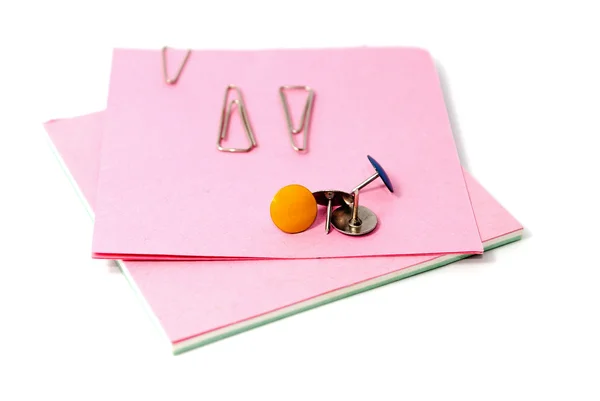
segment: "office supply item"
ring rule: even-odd
[[[326,214],[326,233],[327,235],[330,231],[331,225],[332,202],[333,198],[333,193],[327,191],[326,196],[328,200]]]
[[[374,159],[368,155],[367,157],[370,162],[375,170],[375,173],[362,182],[354,188],[351,192],[353,193],[363,188],[372,182],[376,179],[380,177],[389,191],[393,193],[394,191],[392,183],[387,174],[381,165]]]
[[[361,236],[371,233],[376,227],[378,223],[377,216],[369,209],[359,204],[359,191],[355,189],[353,196],[353,201],[352,205],[341,206],[332,212],[332,220],[334,228],[347,235],[356,236]]]
[[[177,83],[185,65],[187,62],[191,54],[191,49],[188,49],[181,63],[180,64],[174,77],[170,78],[167,71],[168,69],[167,55],[168,47],[166,46],[162,48],[162,58],[163,74],[165,83],[169,85],[173,85]]]
[[[308,86],[296,85],[286,85],[279,88],[280,96],[286,120],[289,136],[292,147],[295,151],[304,151],[307,147],[307,141],[314,96],[314,90]],[[287,90],[303,90],[307,92],[307,97],[300,120],[300,124],[298,128],[294,128],[291,114],[285,92]],[[303,133],[302,147],[299,147],[295,144],[294,135],[299,133]]]
[[[329,234],[331,225],[331,215],[333,208],[339,206],[344,205],[348,205],[352,203],[352,195],[341,191],[329,190],[327,191],[322,191],[314,192],[313,194],[318,204],[323,206],[327,206],[326,215],[326,223],[325,228],[326,234]]]
[[[292,315],[446,265],[469,256],[465,254],[439,254],[389,257],[347,258],[314,260],[196,261],[163,262],[141,261],[117,261],[124,275],[145,305],[173,353],[178,354]],[[74,118],[55,120],[44,124],[58,160],[92,218],[97,207],[96,188],[100,166],[99,158],[105,121],[105,111]],[[521,224],[513,217],[466,171],[464,173],[482,241],[486,251],[520,240],[523,232]]]
[[[306,230],[312,225],[316,218],[317,214],[317,203],[315,198],[309,190],[301,185],[293,184],[281,188],[275,195],[270,205],[270,213],[272,221],[278,228],[284,232],[293,234],[302,232]]]
[[[239,152],[248,152],[257,146],[255,138],[249,119],[245,103],[240,89],[234,85],[228,85],[225,91],[223,106],[221,112],[217,145],[218,150],[225,152],[230,152],[234,153]],[[222,142],[226,139],[230,124],[231,115],[233,110],[233,106],[237,106],[240,114],[242,124],[246,135],[248,139],[248,147],[244,148],[224,147],[222,146]],[[232,90],[236,90],[237,97],[228,103],[229,92]]]
[[[94,257],[113,259],[176,259],[305,258],[380,256],[451,253],[482,253],[482,247],[433,59],[425,50],[409,48],[362,48],[223,51],[219,50],[194,51],[175,90],[155,81],[157,50],[114,50],[97,194],[97,218],[95,222],[92,249]],[[294,238],[272,227],[267,206],[278,189],[290,183],[300,183],[308,188],[353,188],[353,177],[368,176],[364,164],[354,162],[363,157],[366,149],[384,166],[390,179],[403,190],[385,197],[376,189],[361,192],[361,202],[375,212],[380,222],[376,234],[351,243],[347,236],[336,235],[322,241],[322,231],[311,228]],[[235,157],[214,150],[214,132],[223,109],[223,88],[232,82],[242,89],[250,120],[261,145]],[[289,152],[289,136],[281,134],[286,122],[277,88],[286,83],[308,83],[316,92],[310,123],[309,152]],[[300,113],[306,103],[302,93],[286,92],[290,111]],[[233,112],[228,137],[234,139],[244,135],[244,125],[236,123]],[[244,217],[229,211],[239,208],[243,199]]]

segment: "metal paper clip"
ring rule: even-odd
[[[228,152],[248,152],[256,146],[256,141],[248,117],[245,104],[240,89],[234,85],[229,85],[226,89],[223,104],[220,121],[218,134],[217,147],[219,151]],[[246,148],[226,148],[221,146],[223,140],[225,140],[228,131],[232,110],[234,105],[238,108],[242,121],[243,126],[249,141],[249,146]],[[228,99],[229,91],[233,89],[237,92],[237,98],[228,103]]]
[[[178,80],[181,74],[184,67],[188,60],[191,53],[191,49],[188,49],[186,54],[180,65],[178,70],[176,74],[173,78],[169,78],[167,70],[167,51],[168,47],[166,46],[162,48],[162,56],[163,72],[165,83],[169,85],[175,85]]]
[[[279,90],[281,99],[283,106],[287,124],[291,145],[295,151],[304,151],[307,147],[307,139],[309,127],[309,122],[312,112],[312,108],[314,97],[314,90],[308,86],[296,85],[287,85],[285,86],[281,86]],[[308,92],[308,96],[303,111],[299,127],[296,129],[294,128],[288,102],[285,94],[285,90],[304,90]],[[299,133],[303,132],[302,148],[295,145],[294,139],[294,135]]]

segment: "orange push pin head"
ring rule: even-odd
[[[317,202],[311,191],[301,185],[293,184],[281,188],[275,195],[270,206],[270,213],[273,223],[281,230],[287,233],[298,233],[306,230],[312,225],[316,218],[317,212]]]

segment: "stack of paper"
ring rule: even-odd
[[[132,285],[145,300],[177,353],[305,310],[456,261],[522,238],[522,226],[460,166],[434,62],[425,50],[409,48],[356,48],[350,49],[233,51],[192,51],[177,82],[171,86],[163,80],[161,51],[118,49],[114,53],[107,110],[72,119],[54,120],[44,125],[62,163],[95,221],[93,249],[94,258],[117,259]],[[348,191],[374,172],[365,155],[371,154],[384,165],[395,187],[393,195],[376,182],[361,192],[361,202],[375,212],[380,222],[375,232],[363,237],[346,236],[338,232],[323,233],[324,207],[309,230],[298,234],[287,234],[277,229],[269,217],[269,205],[274,194],[285,185],[296,183],[315,191],[332,188]],[[232,83],[241,89],[258,146],[246,154],[218,152],[216,145],[225,89]],[[283,85],[308,85],[316,91],[307,152],[297,152],[291,148],[278,90]],[[228,140],[233,145],[245,146],[245,134],[238,114],[232,116]],[[169,52],[168,71],[176,71],[186,52]],[[302,103],[290,102],[296,119],[302,112]]]

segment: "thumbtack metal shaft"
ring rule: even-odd
[[[377,172],[375,173],[364,181],[355,187],[351,192],[355,193],[363,188],[372,182],[376,179],[379,178],[380,174]]]
[[[358,190],[354,190],[354,199],[352,211],[352,216],[348,224],[352,227],[359,227],[362,223],[361,219],[358,217],[359,203],[359,192]]]
[[[326,226],[325,228],[326,234],[329,234],[331,227],[331,220],[332,202],[334,194],[332,192],[328,192],[327,191],[326,196],[328,200],[326,216]]]

